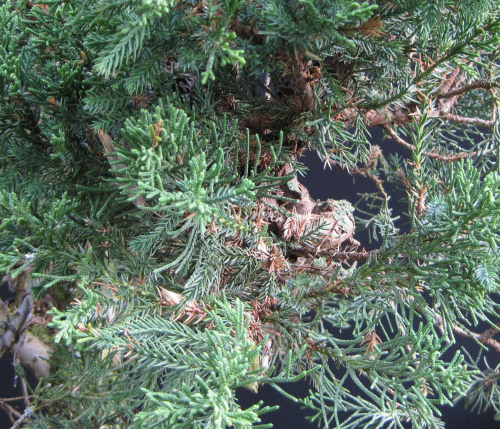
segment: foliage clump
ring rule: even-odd
[[[239,0],[47,0],[42,2],[4,1],[0,8],[0,271],[17,296],[14,309],[2,305],[1,317],[11,322],[2,334],[2,352],[29,349],[30,325],[39,324],[39,356],[48,356],[51,368],[35,367],[40,380],[23,414],[7,406],[12,420],[27,427],[141,427],[188,428],[261,427],[262,414],[273,410],[261,402],[243,410],[235,393],[240,386],[257,393],[264,383],[298,403],[318,426],[347,429],[365,427],[442,427],[439,407],[467,396],[467,403],[480,410],[492,407],[500,419],[499,368],[486,366],[455,347],[457,335],[475,339],[482,348],[500,351],[500,343],[493,338],[500,323],[498,297],[500,200],[498,99],[500,8],[498,0],[425,1]],[[299,157],[308,149],[315,152],[327,166],[373,180],[375,192],[343,200],[315,201],[297,176],[307,172]],[[400,232],[390,193],[404,190],[410,231]],[[298,399],[285,392],[282,382],[310,382],[310,396]],[[369,142],[370,127],[377,126],[393,141],[382,148]],[[367,251],[356,233],[367,229],[375,250]],[[404,146],[407,156],[397,155],[392,145]],[[22,352],[13,356],[24,364]]]

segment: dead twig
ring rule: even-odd
[[[441,86],[440,89],[442,92],[446,92],[450,91],[453,86],[457,84],[457,78],[460,72],[460,68],[456,66],[453,70],[445,80]]]
[[[22,415],[16,420],[11,428],[12,429],[16,429],[20,427],[24,420],[25,420],[30,417],[33,413],[33,407],[26,407]]]
[[[337,161],[327,158],[324,163],[324,166],[336,167],[346,172],[352,176],[353,175],[358,174],[371,180],[372,180],[383,196],[386,202],[387,202],[389,198],[383,187],[383,181],[376,175],[371,171],[373,166],[378,158],[383,158],[382,150],[376,145],[372,147],[370,156],[367,162],[363,167],[359,167],[348,170],[348,169],[344,167]]]
[[[453,332],[462,337],[471,339],[475,338],[477,340],[482,344],[488,345],[488,346],[492,347],[495,351],[500,352],[500,342],[492,338],[499,330],[495,328],[490,328],[481,333],[477,333],[470,331],[468,332],[461,328],[454,326],[453,328]]]
[[[18,377],[17,373],[16,375],[16,379],[19,379],[23,396],[24,407],[27,408],[30,406],[29,399],[30,395],[29,395],[25,380],[23,377]],[[20,357],[17,356],[15,357],[17,364],[21,365],[21,361]]]

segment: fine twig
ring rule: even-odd
[[[330,168],[334,167],[346,172],[352,176],[358,174],[369,179],[373,181],[375,185],[383,196],[386,203],[386,205],[389,198],[383,186],[383,181],[376,175],[371,172],[372,168],[374,164],[378,158],[383,158],[382,149],[381,151],[380,147],[375,145],[376,146],[372,146],[370,156],[366,164],[362,167],[358,167],[350,169],[350,170],[343,166],[337,161],[327,158],[324,163],[325,168],[327,164]]]
[[[24,420],[25,420],[30,417],[33,413],[33,407],[27,407],[24,411],[22,415],[16,420],[11,428],[12,429],[16,429],[20,427]]]
[[[454,154],[442,154],[431,152],[424,151],[423,154],[431,158],[440,160],[449,163],[454,162],[476,156],[480,154],[485,155],[491,153],[491,151],[484,151],[480,152],[476,151],[472,152],[461,152]],[[399,144],[410,150],[415,151],[416,147],[412,144],[407,142],[398,135],[393,128],[388,125],[383,125],[382,127],[391,138],[392,138]]]
[[[394,139],[397,143],[406,148],[415,152],[416,148],[413,144],[407,142],[397,134],[393,128],[386,124],[387,125],[382,125],[382,127],[390,137]]]
[[[499,332],[500,328],[500,322],[495,329],[493,327],[486,329],[483,333],[478,333],[471,331],[467,331],[464,329],[455,325],[452,327],[452,331],[456,334],[462,337],[470,339],[475,339],[480,343],[492,347],[495,351],[500,352],[500,342],[492,338],[495,334]],[[440,332],[444,334],[443,323],[441,316],[435,316],[435,323]]]
[[[443,113],[439,117],[449,121],[464,124],[471,125],[475,125],[490,128],[494,125],[494,120],[486,120],[476,117],[467,117],[456,115],[449,113]]]
[[[21,396],[6,398],[1,398],[0,401],[7,402],[12,402],[16,401],[23,400],[26,398],[31,398],[35,396],[32,394],[29,395],[25,396]]]
[[[451,90],[452,87],[457,85],[457,78],[460,72],[460,68],[459,67],[455,67],[451,73],[449,75],[444,81],[440,88],[441,91],[446,93]]]
[[[11,423],[15,423],[16,419],[20,418],[23,415],[11,406],[0,399],[0,408],[3,409],[11,421]]]
[[[462,124],[482,126],[490,128],[494,125],[496,118],[496,107],[494,102],[491,120],[487,120],[475,117],[470,118],[451,114],[451,110],[458,100],[461,95],[475,89],[481,89],[488,90],[491,94],[496,88],[500,87],[500,83],[492,83],[487,79],[460,86],[465,77],[459,75],[459,70],[457,67],[444,81],[439,89],[440,93],[430,96],[429,100],[437,100],[437,107],[431,112],[430,118],[445,120]],[[369,126],[381,125],[382,127],[396,125],[401,125],[412,121],[417,117],[414,111],[414,104],[408,103],[393,108],[387,107],[381,112],[374,110],[370,110],[364,113]]]
[[[28,392],[26,382],[24,378],[22,377],[18,377],[18,378],[20,382],[21,388],[23,395],[23,399],[25,408],[27,408],[30,406],[29,399],[30,396]],[[20,357],[16,356],[16,364],[21,365]]]
[[[465,79],[465,75],[460,75],[460,69],[457,67],[452,74],[449,81],[446,82],[441,88],[441,92],[445,93],[450,91],[454,88],[458,88],[462,83]],[[459,99],[458,95],[450,97],[441,99],[437,99],[437,104],[439,107],[439,112],[442,114],[450,112]]]
[[[495,351],[500,352],[500,342],[491,338],[499,331],[495,328],[490,328],[481,333],[477,333],[470,331],[465,331],[465,330],[454,325],[453,332],[465,338],[474,339],[474,338],[482,344],[488,345],[488,346],[492,347]]]
[[[455,96],[460,95],[475,89],[483,89],[488,90],[499,86],[499,84],[494,83],[490,83],[486,78],[484,80],[464,85],[459,88],[438,94],[437,98],[439,99],[446,98],[450,98]]]

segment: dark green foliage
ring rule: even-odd
[[[492,406],[499,418],[499,369],[486,367],[455,347],[457,330],[477,339],[472,332],[479,323],[496,330],[499,322],[500,223],[498,85],[500,18],[498,0],[452,1],[210,0],[50,0],[40,3],[3,1],[0,16],[0,274],[15,277],[29,270],[33,295],[41,301],[64,290],[49,314],[53,372],[34,391],[34,412],[26,427],[141,427],[188,428],[261,427],[261,415],[273,409],[260,403],[243,411],[234,393],[239,386],[255,391],[264,383],[296,401],[279,384],[306,379],[311,385],[310,396],[299,401],[319,426],[344,428],[401,428],[408,419],[415,428],[442,428],[439,407],[467,396],[467,403],[480,411]],[[309,198],[309,212],[296,202],[307,200],[295,179],[298,172],[306,172],[298,157],[306,147],[315,151],[327,165],[374,180],[377,191],[351,203],[368,203],[369,209],[354,211],[356,226],[368,229],[379,248],[368,253],[353,239],[351,206],[344,200],[333,212]],[[367,128],[378,124],[409,151],[408,160],[370,144]],[[404,189],[411,232],[397,230],[389,187]],[[336,226],[347,237],[328,248],[327,232]],[[293,231],[292,219],[305,222]]]

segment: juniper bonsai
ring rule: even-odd
[[[265,427],[261,416],[274,408],[260,402],[243,410],[236,393],[239,387],[256,392],[267,384],[303,407],[305,415],[321,427],[353,428],[442,427],[439,407],[465,398],[474,409],[492,408],[500,419],[500,369],[456,347],[457,335],[475,339],[480,348],[500,351],[500,342],[494,338],[499,326],[499,123],[498,114],[500,7],[499,0],[399,0],[393,1],[313,0],[23,0],[2,2],[0,42],[0,272],[16,298],[1,305],[1,354],[10,351],[25,392],[25,411],[0,402],[16,427],[133,427],[186,428]],[[315,152],[326,166],[373,180],[375,191],[339,201],[334,183],[330,201],[316,201],[299,179],[307,172],[300,159],[305,149]],[[402,232],[391,194],[403,190],[410,232]],[[308,398],[293,398],[282,383],[300,381],[311,386]],[[389,141],[381,147],[370,142],[370,127],[381,127]],[[368,251],[358,235],[366,229],[377,246]],[[25,381],[26,366],[40,379],[32,388]],[[398,144],[407,149],[408,156],[397,155]]]

